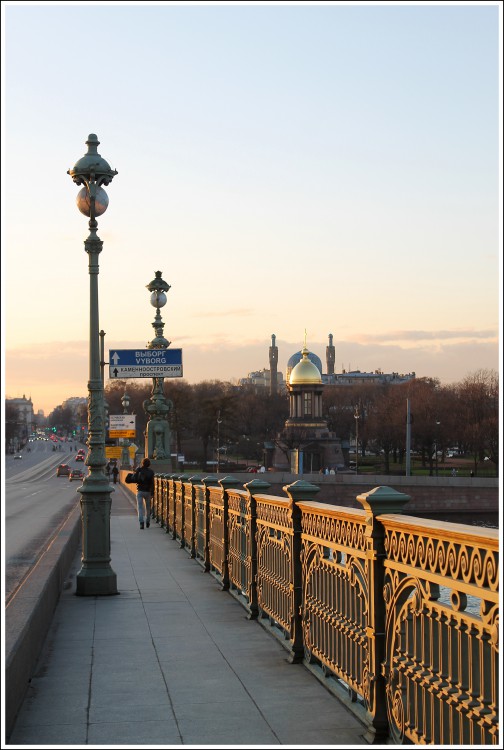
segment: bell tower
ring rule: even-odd
[[[276,345],[276,337],[274,333],[271,337],[271,345],[269,349],[270,377],[270,395],[273,395],[277,393],[277,389],[278,357],[278,348]]]
[[[335,357],[335,348],[333,344],[333,334],[329,334],[329,343],[326,349],[326,353],[327,375],[334,375]]]

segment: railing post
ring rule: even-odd
[[[291,618],[291,649],[288,661],[292,663],[302,662],[304,656],[304,647],[302,627],[302,611],[303,583],[301,557],[301,531],[301,512],[296,501],[310,501],[314,499],[320,488],[303,480],[299,480],[283,488],[290,500],[290,505],[292,516],[293,535],[291,567],[291,585],[293,589],[293,610]]]
[[[370,723],[365,738],[369,743],[383,743],[389,738],[389,729],[387,711],[386,682],[382,672],[382,664],[386,658],[386,635],[385,631],[386,615],[386,607],[384,597],[384,564],[385,555],[384,538],[385,534],[383,526],[376,517],[383,514],[400,514],[411,497],[389,487],[381,486],[356,497],[366,511],[367,563],[367,573],[369,604],[367,632],[368,646],[368,684],[366,692],[367,709],[370,715]]]
[[[235,477],[229,476],[224,476],[218,483],[222,489],[223,517],[223,537],[222,541],[223,551],[222,582],[222,590],[228,590],[230,585],[229,576],[229,514],[228,510],[229,504],[228,489],[241,489],[242,485]]]
[[[265,493],[271,486],[268,482],[258,479],[254,479],[243,486],[248,493],[249,497],[250,523],[249,534],[249,543],[251,567],[250,588],[248,593],[249,603],[249,610],[248,619],[256,619],[258,615],[257,576],[257,508],[255,495]]]
[[[218,485],[218,478],[210,475],[202,479],[202,484],[204,487],[205,521],[204,523],[205,527],[204,554],[204,572],[210,572],[210,546],[209,501],[209,488]]]

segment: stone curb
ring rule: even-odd
[[[7,606],[5,612],[5,728],[7,737],[13,729],[17,715],[21,707],[45,640],[68,572],[74,560],[81,538],[81,521],[80,508],[78,504],[64,523],[23,584]]]

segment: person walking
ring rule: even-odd
[[[112,469],[113,478],[113,482],[114,484],[117,483],[117,479],[119,472],[117,465],[114,465]]]
[[[145,520],[145,527],[150,528],[151,499],[154,489],[154,472],[150,467],[150,460],[144,457],[140,467],[134,472],[137,485],[137,495],[136,493],[138,517],[140,529],[144,529],[144,518]]]

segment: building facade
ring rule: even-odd
[[[35,424],[33,404],[31,398],[26,398],[24,394],[21,398],[7,398],[5,401],[6,407],[10,407],[13,413],[16,412],[15,421],[9,425],[9,438],[10,446],[5,446],[12,450],[17,450],[27,442],[29,437],[35,429]]]

